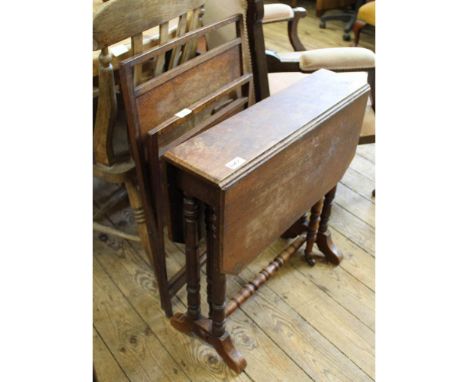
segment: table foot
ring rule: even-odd
[[[171,325],[176,329],[186,334],[192,333],[209,344],[214,347],[214,348],[230,369],[234,370],[238,374],[242,372],[247,366],[247,362],[240,352],[236,349],[228,332],[226,331],[219,337],[212,335],[212,320],[205,317],[194,320],[185,314],[177,313],[171,318]]]
[[[319,249],[325,256],[326,260],[330,262],[335,265],[339,265],[343,258],[343,256],[334,243],[331,237],[331,232],[320,233],[320,231],[317,236],[316,242]]]

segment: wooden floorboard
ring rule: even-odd
[[[238,376],[229,370],[212,348],[193,337],[186,336],[173,329],[159,306],[159,297],[150,263],[140,244],[98,234],[94,235],[94,363],[100,382],[177,381],[373,381],[375,377],[374,331],[375,285],[375,200],[371,195],[375,185],[375,144],[360,146],[354,159],[338,187],[330,224],[330,228],[335,242],[344,255],[344,260],[338,268],[319,260],[313,269],[303,260],[303,248],[264,286],[226,321],[236,345],[248,362],[246,370]],[[318,19],[314,16],[313,1],[298,1],[299,5],[307,8],[309,16],[300,22],[299,35],[308,49],[351,45],[341,39],[343,22],[330,22],[324,30],[318,28]],[[286,245],[287,241],[280,239],[268,248],[237,277],[228,277],[228,296],[232,295],[244,285]],[[291,51],[284,23],[265,25],[266,46],[278,51]],[[130,210],[120,203],[111,213],[104,217],[102,222],[135,233],[134,219]],[[183,247],[170,244],[168,264],[170,274],[175,273],[184,261]],[[116,188],[97,181],[95,187],[95,206],[99,207]],[[184,311],[186,291],[182,289],[174,300],[174,311]],[[374,49],[373,34],[366,31],[361,36],[361,46]],[[202,276],[202,300],[205,311],[206,283]]]

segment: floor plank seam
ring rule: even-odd
[[[93,322],[93,327],[99,337],[108,351],[110,355],[114,360],[129,382],[133,382],[131,380],[124,369],[119,362],[115,357],[114,354],[108,346],[107,342],[104,339],[99,331],[95,326]]]
[[[332,296],[328,293],[324,291],[321,292],[325,294],[338,305],[340,306],[354,317],[365,326],[373,333],[376,331],[368,325],[359,317],[351,311],[346,307],[344,306]],[[268,288],[271,292],[275,294],[295,312],[299,315],[304,319],[297,310],[292,307],[289,303],[273,290],[269,287],[267,283],[261,288]],[[318,285],[315,281],[310,279],[307,274],[306,274],[300,269],[292,265],[295,270],[298,271],[314,284],[318,289],[320,289]],[[272,341],[276,344],[276,343],[267,333],[262,330]],[[250,319],[250,317],[242,307],[239,308],[242,310]],[[248,282],[250,280],[246,280],[242,277],[240,277],[244,282]],[[182,252],[180,248],[176,245],[177,249]],[[310,322],[308,323],[318,331]],[[202,268],[202,273],[205,274],[205,273]],[[361,284],[363,283],[359,280],[358,280]],[[254,321],[257,326],[259,325]],[[334,343],[333,346],[337,347]],[[322,333],[320,333],[322,336],[323,337]]]
[[[338,205],[344,210],[363,223],[369,227],[373,234],[374,233],[375,235],[375,228],[367,222],[358,216],[348,209],[341,203],[335,200],[334,203],[334,204]]]
[[[161,346],[172,359],[179,368],[187,378],[189,380],[191,380],[184,369],[175,358],[172,353],[168,350],[159,337],[154,331],[148,323],[141,315],[132,303],[127,297],[109,273],[106,267],[102,263],[102,262],[97,255],[96,259],[99,263],[113,284],[122,295],[124,299],[128,302],[132,309],[147,327],[155,337]],[[158,303],[156,299],[154,304]]]
[[[374,379],[353,361],[347,354],[342,351],[338,345],[337,345],[330,339],[320,331],[317,327],[313,325],[313,323],[309,321],[298,311],[294,307],[289,304],[287,300],[282,297],[281,295],[271,288],[266,284],[262,287],[271,291],[270,292],[274,294],[287,305],[289,306],[291,310],[295,312],[301,319],[309,325],[323,338],[341,353],[351,362],[371,379],[374,380]]]
[[[333,223],[329,223],[329,226],[333,228],[334,230],[338,232],[343,236],[345,237],[352,243],[363,251],[370,255],[371,256],[375,259],[375,254],[370,250],[365,248],[350,237],[348,236],[342,231],[336,227]]]
[[[341,187],[345,187],[359,196],[363,199],[375,205],[375,198],[371,196],[367,197],[361,193],[355,190],[349,186],[341,180],[340,180],[339,184]],[[372,195],[372,192],[369,192],[369,195]]]
[[[358,316],[353,312],[350,310],[339,301],[335,299],[332,294],[322,290],[317,283],[309,277],[308,278],[308,274],[304,273],[301,269],[296,267],[297,266],[292,265],[296,271],[300,272],[303,275],[312,283],[319,289],[323,291],[323,293],[324,293],[338,305],[340,306],[357,319],[370,330],[375,334],[375,330],[368,325]]]

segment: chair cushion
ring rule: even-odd
[[[294,17],[294,13],[292,8],[288,5],[284,4],[278,4],[264,4],[264,15],[263,22],[266,23],[280,21],[285,21],[290,19]]]
[[[375,26],[375,1],[373,1],[363,5],[360,7],[358,12],[357,19],[361,20],[368,24]]]
[[[269,73],[268,75],[270,94],[273,95],[301,80],[310,74],[298,72],[286,72],[282,73]],[[375,114],[371,105],[371,101],[369,98],[364,117],[363,124],[361,130],[361,139],[372,137],[375,135]],[[353,78],[358,81],[367,81],[367,72],[345,72],[343,73],[337,73],[338,75]]]
[[[323,68],[331,70],[336,70],[363,69],[375,67],[375,53],[368,49],[359,47],[337,47],[335,48],[327,48],[319,49],[303,52],[300,57],[300,68],[304,71],[314,71]]]

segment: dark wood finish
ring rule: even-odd
[[[340,180],[355,153],[369,88],[367,84],[344,81],[330,71],[320,71],[284,91],[257,104],[167,151],[164,155],[170,169],[169,184],[206,205],[207,243],[207,278],[209,318],[199,317],[191,303],[196,297],[189,295],[187,314],[178,313],[171,320],[172,326],[185,333],[192,332],[214,346],[229,367],[238,372],[247,366],[245,360],[235,349],[225,327],[225,319],[275,273],[306,239],[302,236],[271,263],[226,306],[226,274],[237,274],[267,246],[298,219],[307,206],[313,205],[306,253],[310,252],[319,227],[319,217],[322,207],[323,195]],[[199,219],[193,218],[191,203],[184,199],[184,217],[192,216],[192,229],[185,229],[187,261],[196,258],[194,247],[198,230],[194,227]],[[199,281],[193,276],[192,294],[199,290]],[[321,101],[314,104],[311,99]]]
[[[319,250],[324,254],[326,259],[333,264],[338,265],[342,260],[343,256],[332,241],[330,232],[328,230],[328,223],[331,213],[332,207],[332,203],[336,193],[336,186],[325,195],[318,233],[316,240]]]
[[[313,257],[313,251],[312,253],[313,246],[317,238],[317,234],[319,229],[320,217],[324,203],[322,198],[311,208],[310,220],[308,225],[307,232],[306,247],[304,252],[306,261],[313,267],[316,263]]]
[[[208,238],[208,258],[207,269],[210,269],[208,279],[209,319],[201,316],[200,311],[199,290],[200,286],[199,269],[195,263],[198,258],[196,251],[198,247],[197,234],[198,236],[196,210],[193,206],[197,203],[195,199],[186,197],[184,201],[184,215],[187,228],[186,233],[186,253],[187,265],[190,269],[188,260],[194,268],[188,273],[187,290],[188,309],[186,314],[176,313],[171,319],[171,324],[178,330],[185,333],[193,333],[213,346],[229,367],[239,373],[243,371],[247,364],[242,355],[235,349],[230,336],[225,327],[226,310],[225,306],[226,294],[226,283],[225,274],[220,272],[216,254],[216,246],[217,234],[216,215],[214,209],[207,207],[206,230],[211,234]]]
[[[176,242],[184,242],[184,229],[182,196],[176,188],[167,188],[165,165],[161,159],[164,152],[226,118],[244,109],[254,102],[253,91],[253,74],[247,71],[242,58],[247,44],[241,28],[242,15],[235,15],[217,23],[197,29],[158,47],[154,48],[122,62],[120,67],[121,85],[128,117],[130,140],[138,174],[140,187],[145,190],[144,209],[148,217],[157,265],[156,270],[162,305],[166,307],[166,312],[170,312],[171,299],[186,281],[185,270],[190,271],[192,266],[187,265],[168,281],[166,267],[166,255],[164,239],[164,226],[168,227],[169,237]],[[234,39],[183,63],[184,51],[194,46],[194,42],[200,41],[208,33],[223,27],[229,24],[236,25],[237,34]],[[135,68],[166,59],[170,51],[178,53],[177,66],[165,72],[135,82]],[[171,65],[174,59],[172,55],[163,66]]]
[[[361,30],[368,24],[361,20],[356,20],[352,28],[352,29],[354,36],[354,46],[358,47],[359,43]]]
[[[252,66],[252,72],[254,76],[255,92],[255,99],[258,102],[270,96],[267,74],[268,73],[267,64],[265,53],[265,45],[263,31],[263,25],[262,21],[264,14],[264,5],[263,0],[248,0],[247,4],[247,28]]]
[[[197,225],[198,221],[198,204],[196,200],[187,196],[184,199],[184,226],[186,234],[185,251],[186,257],[187,279],[187,301],[188,305],[187,314],[193,320],[197,320],[200,316],[200,266],[198,253],[199,247],[198,229]]]
[[[306,49],[300,39],[298,35],[298,26],[299,20],[307,16],[307,12],[304,8],[300,7],[293,9],[294,15],[292,19],[288,21],[288,37],[290,42],[292,46],[295,51],[305,51]]]
[[[207,202],[217,199],[207,189],[206,181],[219,185],[225,191],[223,199],[216,202],[225,205],[223,220],[224,231],[222,269],[224,273],[235,274],[273,239],[279,236],[301,216],[310,206],[310,198],[318,199],[335,185],[354,154],[354,148],[347,152],[345,142],[351,141],[356,127],[359,132],[362,121],[359,107],[346,113],[335,113],[334,107],[351,88],[361,88],[362,84],[339,80],[333,72],[321,71],[316,75],[308,77],[275,96],[271,97],[205,132],[201,143],[196,138],[180,145],[166,153],[166,159],[177,166],[191,165],[201,172],[181,181],[193,184],[195,197]],[[334,116],[327,121],[324,136],[315,129],[307,139],[300,140],[299,147],[286,146],[285,139],[296,139],[290,136],[296,129],[319,117],[319,112],[327,106]],[[336,150],[342,150],[342,161],[334,161],[325,152],[309,151],[310,144],[316,144],[325,149],[332,141],[336,142]],[[249,166],[243,165],[239,171],[233,171],[224,165],[237,156],[245,159]],[[331,168],[327,176],[311,176],[299,182],[305,172],[313,174],[329,164]],[[352,122],[359,124],[348,129],[347,134],[341,134],[339,126]],[[316,89],[316,95],[323,103],[310,104],[311,89]],[[262,165],[274,153],[267,166],[262,173],[256,173],[251,170]],[[287,165],[292,161],[304,164],[307,168]],[[277,211],[279,217],[277,221],[271,219],[271,210]],[[225,135],[226,130],[237,132],[235,137]],[[290,184],[295,181],[301,186],[291,189]],[[266,188],[265,184],[275,184],[274,190]],[[271,142],[282,142],[270,149]],[[307,195],[307,190],[313,190],[314,196]],[[291,205],[290,198],[295,200],[295,209]],[[268,229],[260,222],[268,221]],[[257,143],[252,151],[251,140]],[[336,137],[342,135],[342,141],[338,142]],[[251,190],[249,194],[244,193],[245,188]],[[365,104],[365,96],[359,101]],[[206,180],[201,182],[197,175]],[[261,193],[261,198],[255,197]]]

